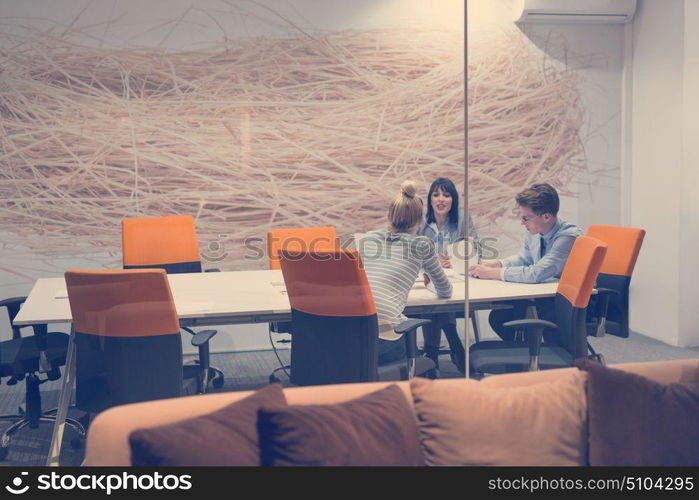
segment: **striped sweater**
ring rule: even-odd
[[[403,314],[409,293],[419,274],[422,267],[431,280],[439,298],[450,298],[452,293],[452,285],[439,263],[433,242],[426,237],[402,233],[392,233],[385,230],[368,232],[361,242],[359,250],[376,306],[379,322],[379,337],[388,340],[396,340],[401,337],[392,331],[399,323],[407,319]]]

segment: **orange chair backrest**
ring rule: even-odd
[[[377,313],[372,293],[358,252],[354,250],[345,250],[310,252],[300,252],[283,249],[279,252],[281,256],[281,267],[291,307],[297,311],[322,316],[346,317],[369,316]]]
[[[65,273],[65,277],[73,322],[76,332],[107,337],[145,337],[179,333],[179,321],[165,271],[160,269],[134,269],[130,270],[101,271],[91,270],[70,270]]]
[[[581,236],[576,239],[563,271],[556,292],[562,295],[576,308],[584,308],[588,305],[590,296],[606,253],[607,245],[601,241],[588,236]]]
[[[122,220],[122,239],[123,261],[124,267],[169,264],[201,261],[193,216],[187,215],[175,215],[177,216],[149,217]]]
[[[599,225],[591,225],[588,230],[587,235],[598,239],[604,242],[608,245],[607,253],[600,272],[606,274],[610,274],[631,277],[646,231],[642,229],[617,226]]]
[[[335,227],[329,226],[324,226],[322,227],[292,228],[270,230],[267,234],[267,241],[269,264],[269,269],[279,269],[279,250],[284,249],[292,250],[297,253],[309,251],[330,251],[339,249]]]

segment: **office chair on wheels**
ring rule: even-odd
[[[122,220],[123,269],[154,268],[163,269],[168,273],[201,273],[202,268],[194,220],[190,215],[180,216],[148,217]],[[197,378],[197,392],[203,393],[207,391],[209,383],[215,388],[221,388],[224,383],[224,373],[219,369],[210,365],[210,352],[209,341],[217,334],[216,330],[195,331],[188,327],[180,327],[192,336],[191,344],[198,349],[198,359],[192,364],[184,365],[185,378]],[[209,269],[204,272],[219,271],[215,269]]]
[[[593,225],[588,228],[587,236],[593,237],[607,244],[607,252],[596,282],[597,293],[591,302],[588,317],[587,330],[589,336],[600,337],[608,334],[628,339],[629,333],[629,291],[631,278],[642,244],[645,234],[644,229],[602,225]],[[604,355],[595,351],[588,341],[588,348],[592,356],[604,364]]]
[[[321,252],[296,252],[281,249],[281,266],[292,311],[291,383],[302,386],[386,380],[407,379],[426,373],[436,367],[430,359],[417,356],[416,329],[430,321],[419,319],[406,320],[396,328],[395,332],[406,336],[407,360],[378,367],[377,339],[378,335],[378,319],[372,293],[358,253],[352,250],[344,250]]]
[[[70,270],[64,273],[75,333],[76,358],[76,407],[93,415],[114,406],[144,401],[183,396],[182,346],[179,321],[165,271],[160,269],[135,269],[131,270],[105,271]]]
[[[0,301],[0,307],[6,308],[12,331],[12,339],[0,342],[0,378],[9,377],[7,384],[14,385],[23,380],[25,384],[25,409],[20,408],[17,414],[0,416],[0,421],[11,421],[11,425],[5,429],[0,439],[0,462],[8,456],[11,439],[16,433],[25,427],[36,428],[42,423],[53,423],[56,419],[56,409],[42,412],[40,385],[48,381],[58,380],[61,376],[60,367],[65,365],[69,336],[61,332],[49,332],[46,324],[31,325],[34,335],[22,337],[21,327],[15,325],[14,320],[26,297],[17,297]],[[85,430],[83,423],[75,419],[67,418],[65,424],[75,430],[78,435],[71,440],[71,447],[78,448],[84,444]]]
[[[280,269],[279,250],[288,249],[296,252],[309,251],[318,251],[339,250],[339,245],[335,228],[331,226],[320,226],[318,227],[304,227],[275,229],[267,231],[267,251],[270,270]],[[276,347],[272,338],[272,333],[281,334],[291,334],[291,323],[287,321],[278,321],[269,323],[269,339],[276,355]],[[280,367],[273,371],[269,378],[270,383],[279,382],[277,374],[280,370],[288,374],[289,365],[285,365],[277,355]],[[281,342],[289,342],[289,340],[281,340]]]
[[[504,324],[505,328],[525,331],[526,341],[482,341],[470,347],[470,367],[472,376],[479,377],[484,375],[537,370],[572,366],[575,360],[587,356],[587,336],[586,313],[591,293],[606,252],[606,244],[594,238],[583,236],[576,239],[561,276],[555,297],[555,322],[538,319],[526,319],[510,321]],[[543,329],[555,330],[557,343],[542,343]]]

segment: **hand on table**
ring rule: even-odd
[[[426,288],[429,285],[430,281],[430,280],[429,276],[425,273],[423,273],[423,281]]]
[[[452,268],[452,265],[450,261],[450,257],[449,257],[448,253],[439,253],[438,256],[439,261],[440,265],[444,268]]]
[[[482,264],[477,264],[469,267],[469,276],[476,278],[483,279],[500,279],[501,273],[500,266],[495,267]]]

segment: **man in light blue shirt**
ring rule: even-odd
[[[483,279],[500,279],[506,281],[525,283],[540,283],[550,279],[560,277],[576,238],[583,233],[580,228],[557,217],[560,203],[556,190],[547,183],[533,185],[518,194],[516,199],[519,209],[521,223],[526,230],[523,246],[518,254],[499,260],[484,261],[469,268],[470,276]],[[511,333],[502,331],[502,323],[515,319],[513,309],[492,311],[490,317],[491,326],[503,338],[511,337]],[[540,317],[545,319],[553,314],[551,301],[541,300],[536,302]]]

